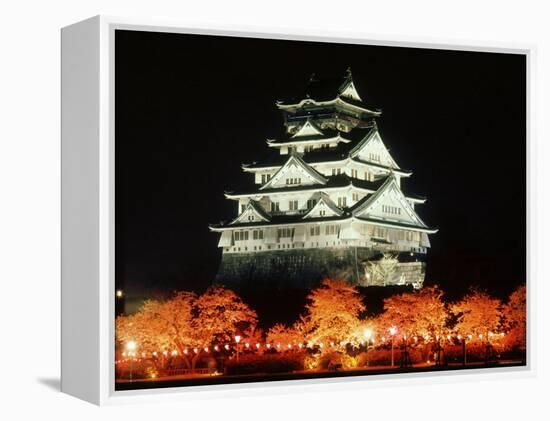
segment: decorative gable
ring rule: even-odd
[[[291,155],[284,165],[273,175],[271,179],[259,189],[262,190],[272,188],[276,188],[291,187],[299,185],[311,185],[318,184],[323,185],[327,183],[328,179],[327,179],[307,164],[297,155]]]
[[[250,201],[246,207],[241,214],[230,223],[230,225],[240,223],[249,223],[264,222],[268,222],[270,219],[269,215],[254,201]]]
[[[362,101],[356,89],[352,80],[348,81],[343,87],[340,92],[340,96],[346,97],[358,101]]]
[[[339,208],[336,205],[329,197],[326,193],[321,193],[317,202],[309,212],[304,215],[303,219],[316,218],[328,217],[341,216],[344,212]]]
[[[391,156],[382,139],[376,125],[375,125],[371,131],[350,151],[350,157],[354,158],[358,158],[363,161],[371,162],[399,170],[399,167]]]
[[[322,136],[323,134],[320,128],[319,128],[313,123],[309,120],[308,119],[292,137],[293,138],[308,136]]]
[[[372,195],[365,201],[352,211],[355,217],[369,219],[377,219],[381,221],[396,222],[404,224],[416,226],[420,228],[427,228],[426,225],[416,213],[413,207],[401,191],[393,174],[380,188],[377,192]]]

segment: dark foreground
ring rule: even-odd
[[[501,361],[487,364],[481,363],[469,363],[465,367],[461,364],[450,364],[446,366],[438,367],[434,365],[423,365],[406,368],[390,368],[386,367],[363,369],[353,369],[338,371],[328,371],[324,370],[314,371],[304,371],[288,373],[273,374],[235,375],[200,376],[172,378],[163,378],[151,380],[117,381],[115,385],[115,391],[193,386],[206,386],[224,384],[232,384],[258,382],[290,380],[330,378],[352,377],[370,375],[377,375],[403,373],[422,373],[452,371],[505,368],[526,366],[524,361]]]

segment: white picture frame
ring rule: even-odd
[[[62,29],[62,294],[62,391],[98,405],[131,402],[219,396],[241,396],[245,394],[261,394],[266,392],[289,393],[347,387],[351,388],[378,387],[381,382],[413,385],[428,380],[436,382],[463,381],[473,376],[483,378],[533,376],[536,370],[535,339],[531,334],[533,328],[534,300],[530,299],[536,292],[531,263],[533,207],[530,186],[535,169],[530,128],[532,124],[534,46],[479,43],[464,44],[453,40],[404,39],[352,33],[323,33],[296,29],[291,32],[282,32],[278,29],[229,26],[190,27],[174,22],[97,16]],[[496,371],[439,372],[426,374],[397,374],[379,376],[274,382],[131,391],[115,391],[114,382],[114,112],[114,33],[116,29],[294,40],[315,41],[524,54],[527,59],[527,227],[528,357],[528,366]]]

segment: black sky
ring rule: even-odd
[[[427,284],[438,283],[451,294],[461,294],[471,285],[478,285],[502,297],[525,280],[526,146],[526,60],[519,55],[267,40],[126,31],[117,31],[115,60],[116,130],[116,283],[130,295],[146,295],[177,289],[202,290],[213,281],[221,256],[217,248],[218,235],[208,232],[208,224],[235,216],[236,204],[225,199],[222,193],[252,176],[242,174],[241,163],[260,159],[267,151],[266,139],[282,134],[282,120],[274,101],[300,92],[312,72],[331,77],[341,75],[351,65],[358,90],[367,103],[384,110],[378,127],[397,164],[415,173],[403,185],[410,192],[427,196],[427,203],[416,208],[424,221],[440,230],[432,236],[427,268]]]

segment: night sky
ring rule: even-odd
[[[177,289],[202,291],[212,283],[222,255],[217,247],[219,235],[209,232],[208,224],[235,217],[237,204],[224,198],[223,192],[252,179],[252,175],[242,173],[241,164],[258,160],[269,151],[265,139],[283,135],[283,120],[274,102],[301,92],[311,73],[329,77],[342,76],[346,68],[351,65],[357,89],[367,104],[384,110],[379,122],[381,135],[397,163],[414,174],[402,182],[406,191],[428,197],[428,201],[416,209],[427,224],[440,230],[430,237],[432,248],[428,253],[426,284],[440,284],[451,296],[463,294],[472,284],[504,297],[517,285],[525,282],[526,264],[526,151],[526,57],[519,55],[269,40],[124,31],[116,31],[116,135],[116,284],[129,296],[153,296]]]

